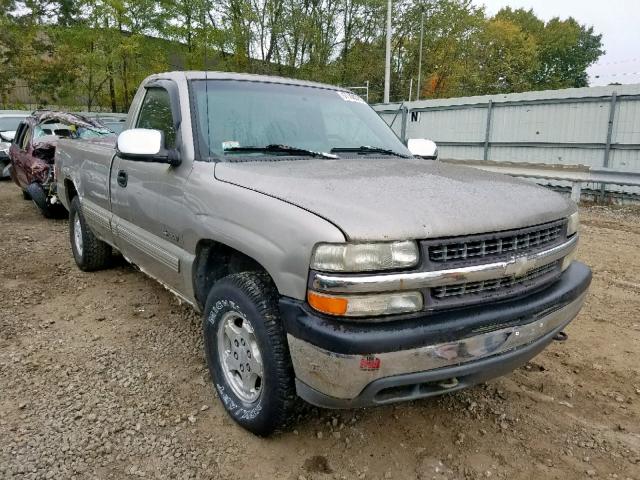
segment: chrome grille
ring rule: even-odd
[[[470,282],[434,287],[431,290],[432,297],[436,299],[442,299],[452,297],[459,297],[493,291],[510,289],[522,285],[527,284],[556,270],[558,266],[558,262],[554,262],[532,270],[523,276],[519,277],[512,276],[478,282]]]
[[[441,263],[491,257],[513,252],[521,253],[549,245],[557,241],[563,232],[565,221],[560,221],[549,224],[508,232],[500,232],[489,235],[480,235],[455,241],[448,239],[441,243],[435,243],[428,246],[428,255],[431,262]]]

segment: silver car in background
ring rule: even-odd
[[[30,112],[18,110],[0,110],[0,178],[10,178],[10,164],[9,149],[19,124],[23,120],[30,115]]]

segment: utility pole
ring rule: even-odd
[[[383,103],[389,103],[390,85],[390,74],[391,52],[391,20],[392,4],[392,0],[388,0],[387,5],[386,41],[385,64],[384,94]]]
[[[417,85],[416,100],[420,100],[421,83],[421,79],[422,57],[423,44],[424,28],[424,10],[421,16],[421,28],[420,32],[419,51],[419,59],[418,72]]]

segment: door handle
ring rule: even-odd
[[[123,170],[119,170],[117,176],[117,182],[119,186],[123,187],[123,188],[127,186],[128,178],[127,172]]]

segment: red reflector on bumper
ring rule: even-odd
[[[380,368],[381,362],[380,358],[372,356],[361,357],[360,364],[360,369],[366,371],[377,370]]]

